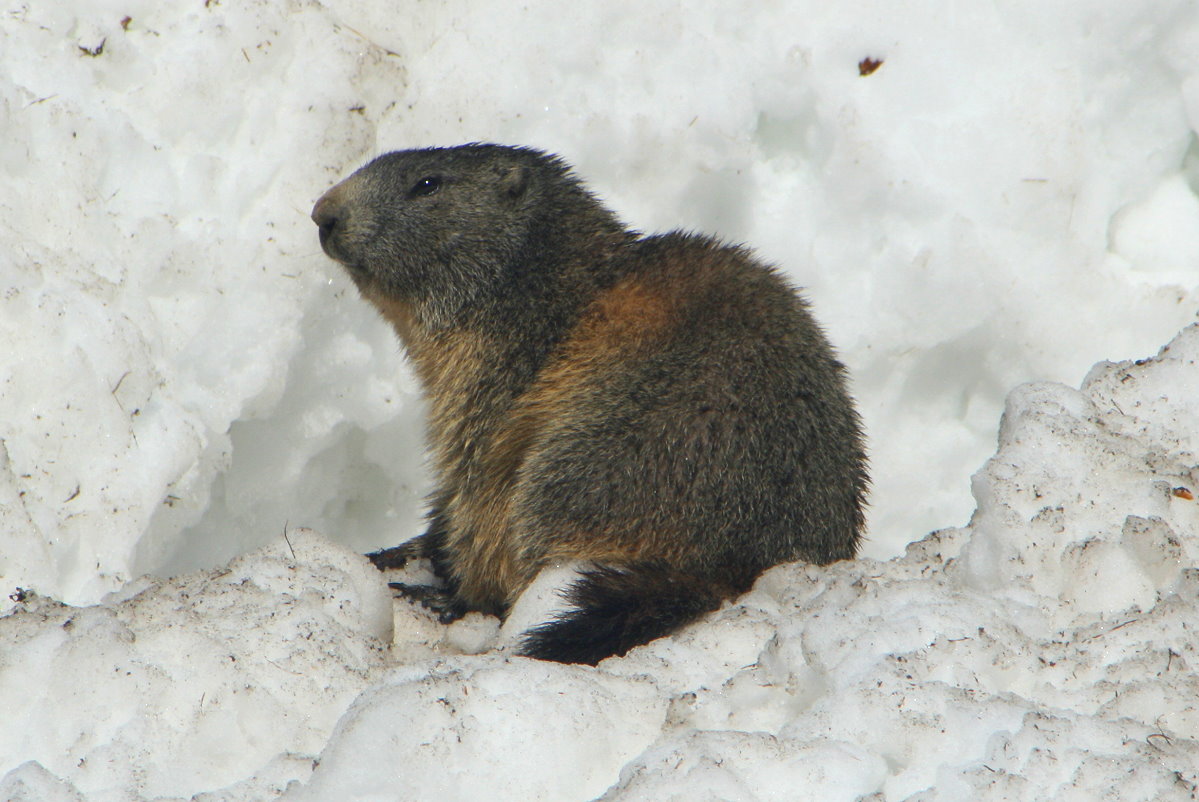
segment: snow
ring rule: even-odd
[[[0,800],[456,799],[1193,799],[1199,781],[1199,501],[1199,329],[1192,327],[1199,298],[1199,9],[1185,0],[954,7],[918,2],[834,6],[799,0],[728,10],[715,3],[527,3],[386,3],[298,0],[171,3],[66,0],[5,5],[0,18],[0,482],[0,587],[12,594],[0,630]],[[320,251],[307,212],[323,190],[383,150],[474,140],[529,144],[562,153],[627,222],[647,231],[686,227],[749,243],[802,286],[849,366],[869,431],[875,484],[866,557],[822,569],[793,564],[768,571],[752,592],[683,632],[592,668],[543,664],[511,656],[519,629],[546,616],[572,567],[547,572],[503,625],[476,613],[448,628],[389,594],[360,552],[418,533],[426,479],[421,454],[421,399],[394,337]]]
[[[319,751],[336,721],[366,683],[379,674],[392,631],[392,601],[370,562],[301,529],[218,570],[163,581],[145,579],[106,599],[101,605],[76,608],[40,596],[22,603],[21,612],[4,619],[7,652],[20,654],[0,677],[0,693],[9,722],[23,722],[0,731],[0,755],[35,754],[49,771],[71,775],[73,783],[93,793],[112,788],[137,788],[148,797],[188,794],[240,781],[289,751]],[[45,712],[64,707],[62,715],[45,716]]]

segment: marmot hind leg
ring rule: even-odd
[[[582,572],[582,577],[565,591],[564,596],[576,608],[531,629],[525,635],[519,654],[550,661],[594,665],[604,658],[622,655],[632,648],[666,635],[718,608],[723,601],[748,589],[678,571],[659,560],[619,566],[602,566]]]

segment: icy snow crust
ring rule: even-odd
[[[789,2],[728,9],[716,3],[533,3],[217,2],[67,1],[9,4],[0,24],[0,588],[33,590],[0,621],[0,799],[87,800],[330,798],[890,799],[1190,799],[1196,792],[1197,416],[1196,331],[1189,327],[1153,361],[1096,365],[1078,392],[1040,378],[1076,385],[1096,359],[1144,356],[1195,319],[1199,232],[1199,8],[1187,0],[977,6]],[[530,144],[563,153],[628,222],[649,231],[684,226],[751,243],[802,285],[852,371],[870,432],[875,479],[868,559],[824,569],[784,566],[767,573],[752,593],[689,630],[592,669],[541,664],[508,656],[521,625],[543,619],[570,567],[545,575],[504,625],[476,615],[446,629],[408,605],[395,605],[359,553],[417,533],[426,480],[421,459],[421,402],[394,338],[319,250],[307,213],[318,194],[368,158],[387,149],[472,140]],[[883,563],[929,529],[968,519],[969,527],[939,531]],[[867,56],[884,63],[864,78],[857,66]]]

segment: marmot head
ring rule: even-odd
[[[327,192],[311,212],[325,252],[344,265],[364,296],[378,295],[408,304],[425,325],[436,328],[446,324],[471,302],[511,281],[537,240],[544,239],[544,220],[557,218],[572,198],[602,210],[573,177],[566,163],[535,150],[474,143],[458,147],[400,151],[380,156]]]

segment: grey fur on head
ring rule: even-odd
[[[531,149],[472,143],[466,146],[389,153],[372,160],[324,198],[312,213],[320,228],[322,245],[330,256],[343,263],[358,286],[411,302],[423,325],[442,329],[484,295],[508,291],[507,283],[521,280],[522,260],[536,241],[556,239],[555,229],[585,221],[587,228],[600,221],[602,228],[620,232],[620,223],[609,213],[603,221],[594,220],[597,205],[563,161]]]

